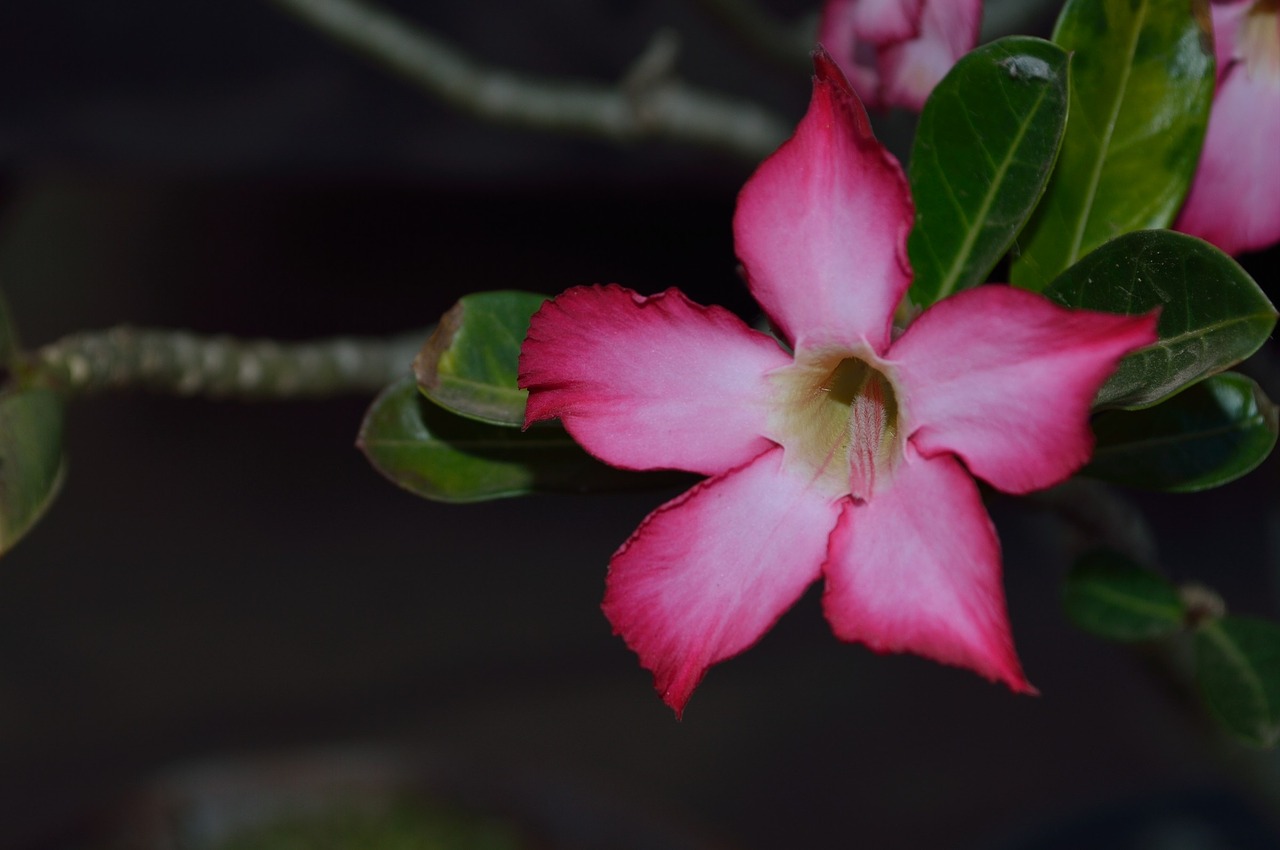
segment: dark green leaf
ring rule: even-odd
[[[908,247],[915,278],[910,291],[912,301],[923,308],[955,291],[982,283],[1015,238],[1040,197],[1053,166],[1067,117],[1067,54],[1051,42],[1012,35],[967,53],[934,90],[923,109],[910,160],[909,177],[917,212]]]
[[[666,473],[640,473],[617,470],[590,457],[557,425],[537,425],[527,431],[492,425],[452,414],[422,396],[411,377],[389,386],[374,402],[363,421],[357,444],[376,469],[399,486],[424,497],[445,502],[471,502],[538,492],[579,492],[636,489],[669,486],[685,479]]]
[[[1136,315],[1162,307],[1158,328],[1159,341],[1126,357],[1095,398],[1095,407],[1146,407],[1209,375],[1224,370],[1252,354],[1270,334],[1276,322],[1276,310],[1256,283],[1235,261],[1208,243],[1179,233],[1156,230],[1126,234],[1098,248],[1061,275],[1043,294],[1065,306]]]
[[[56,495],[63,476],[63,404],[51,390],[29,389],[0,395],[0,553],[7,552],[41,517]]]
[[[1057,165],[1041,204],[1020,239],[1021,252],[1011,267],[1012,284],[1037,292],[1078,259],[1113,237],[1139,229],[1168,227],[1179,208],[1196,168],[1214,87],[1214,63],[1206,0],[1068,0],[1055,28],[1054,41],[1072,54],[1070,113]]]
[[[1172,492],[1188,492],[1212,488],[1233,481],[1257,467],[1270,454],[1277,441],[1277,408],[1254,381],[1237,373],[1223,373],[1199,382],[1156,406],[1136,411],[1106,411],[1094,419],[1093,426],[1097,441],[1092,461],[1084,473],[1113,483]]]
[[[1111,550],[1096,550],[1080,557],[1067,577],[1064,594],[1064,606],[1069,617],[1080,628],[1100,637],[1120,641],[1148,640],[1176,632],[1182,627],[1186,611],[1175,587],[1165,579]]]
[[[1197,678],[1201,692],[1211,711],[1230,733],[1248,743],[1264,747],[1274,746],[1280,738],[1280,626],[1256,617],[1228,616],[1217,620],[1208,621],[1197,630],[1195,640]]]
[[[547,296],[515,291],[496,291],[471,294],[462,298],[446,313],[414,362],[414,371],[422,391],[436,403],[458,414],[490,423],[511,426],[522,426],[527,393],[517,387],[518,357],[531,317]]]

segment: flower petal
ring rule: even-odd
[[[860,98],[868,109],[878,109],[882,106],[879,95],[880,83],[879,72],[873,63],[875,47],[856,29],[856,22],[861,6],[860,0],[829,0],[824,5],[819,23],[818,42],[833,57]],[[909,21],[900,37],[907,37],[911,30]]]
[[[937,303],[919,317],[893,346],[887,358],[897,378],[911,443],[926,457],[949,451],[960,456],[974,474],[1006,492],[1021,493],[1043,488],[1065,479],[1089,459],[1094,441],[1087,422],[1093,398],[1124,354],[1156,341],[1156,315],[1124,316],[1058,307],[1041,296],[1004,286],[988,285],[962,292]]]
[[[525,424],[558,416],[568,431],[591,453],[613,465],[633,469],[673,468],[714,475],[746,462],[773,445],[764,436],[769,388],[763,374],[792,360],[769,336],[752,330],[726,309],[696,305],[675,289],[648,298],[612,284],[607,287],[574,287],[543,305],[534,316],[520,354],[519,385],[530,390]]]
[[[1280,137],[1280,66],[1271,69],[1265,62],[1252,62],[1245,58],[1229,63],[1219,78],[1199,165],[1186,201],[1174,228],[1204,239],[1230,254],[1262,249],[1280,241],[1280,170],[1277,166],[1277,141]],[[1226,27],[1214,37],[1218,46],[1235,34],[1233,27]],[[1221,16],[1215,14],[1215,26]]]
[[[821,48],[815,55],[816,72],[811,106],[793,136],[760,166],[740,193],[734,221],[735,244],[753,294],[781,332],[797,347],[831,345],[853,348],[864,342],[880,352],[888,342],[893,314],[911,279],[904,245],[914,216],[908,188],[899,163],[874,139],[866,113],[832,59]]]
[[[782,448],[774,448],[744,467],[706,481],[651,514],[611,560],[603,609],[615,630],[639,656],[643,666],[653,672],[658,693],[679,715],[708,666],[751,647],[820,574],[829,535],[839,513],[838,503],[810,488],[805,480],[781,471]]]
[[[844,640],[862,642],[877,652],[912,652],[943,663],[969,668],[990,679],[1001,681],[1017,692],[1035,692],[1023,675],[1013,647],[1002,586],[999,543],[973,480],[952,456],[923,458],[909,449],[894,472],[892,482],[866,502],[848,502],[831,537],[830,560],[825,568],[824,611],[836,634]]]
[[[980,28],[982,0],[925,0],[919,19],[919,36],[887,47],[879,53],[878,64],[882,79],[882,93],[886,103],[920,111],[932,90],[958,60],[976,45]]]

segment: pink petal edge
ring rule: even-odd
[[[1224,69],[1218,82],[1199,165],[1187,198],[1174,229],[1205,239],[1232,255],[1266,248],[1280,241],[1280,158],[1277,154],[1277,141],[1280,137],[1280,79],[1268,79],[1264,73],[1250,74],[1245,61],[1234,61]]]
[[[1005,286],[985,285],[945,298],[923,313],[893,345],[887,357],[902,390],[910,441],[922,455],[958,454],[973,473],[1005,492],[1024,493],[1053,485],[1070,476],[1090,458],[1094,441],[1087,421],[1094,396],[1125,354],[1156,341],[1157,314],[1127,316],[1061,308],[1042,296]]]
[[[832,536],[823,603],[826,616],[838,638],[862,643],[878,652],[911,652],[945,664],[968,668],[1019,693],[1036,693],[1024,676],[1013,646],[1002,585],[999,543],[974,482],[953,457],[922,458],[909,449],[893,475],[892,485],[864,503],[847,502]]]
[[[741,190],[734,219],[735,246],[754,296],[787,339],[795,345],[840,345],[850,349],[866,343],[879,352],[888,344],[893,314],[912,277],[906,257],[906,239],[914,217],[907,182],[897,161],[875,140],[865,111],[832,58],[819,48],[814,57],[816,69],[812,101],[795,134],[761,165]]]
[[[574,288],[545,303],[533,317],[520,357],[518,385],[529,390],[525,424],[559,416],[568,432],[593,455],[613,465],[631,469],[677,469],[715,475],[746,462],[773,445],[764,436],[768,390],[764,374],[791,361],[773,339],[752,329],[724,308],[699,306],[674,289],[649,297],[612,285]]]
[[[653,674],[659,696],[679,715],[709,666],[739,653],[753,645],[819,576],[830,532],[839,514],[838,504],[810,490],[806,481],[782,472],[782,448],[774,448],[740,468],[707,480],[650,514],[611,560],[603,609],[614,629]]]

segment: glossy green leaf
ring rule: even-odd
[[[1227,616],[1220,619],[1208,621],[1197,630],[1195,639],[1196,677],[1202,694],[1211,711],[1224,727],[1236,737],[1255,746],[1272,747],[1280,740],[1280,626],[1262,619],[1240,616]]]
[[[1223,373],[1199,382],[1156,406],[1136,411],[1106,411],[1092,422],[1097,441],[1092,460],[1083,473],[1102,480],[1142,488],[1174,492],[1191,492],[1223,485],[1255,469],[1270,453],[1277,442],[1277,408],[1254,381],[1237,373]]]
[[[669,486],[685,478],[665,473],[637,473],[614,469],[590,457],[560,426],[542,424],[525,431],[481,422],[453,414],[423,397],[412,378],[407,378],[386,388],[367,412],[356,443],[375,468],[394,483],[418,495],[442,502],[471,502],[538,492],[573,492],[610,491]]]
[[[1074,262],[1113,237],[1136,230],[1169,226],[1178,211],[1197,165],[1214,87],[1214,64],[1206,0],[1068,0],[1055,28],[1054,41],[1072,55],[1070,113],[1057,164],[1041,204],[1019,240],[1020,250],[1011,267],[1012,284],[1038,292]]]
[[[545,300],[546,296],[516,291],[492,291],[463,296],[443,317],[414,362],[414,371],[422,391],[436,403],[460,415],[499,425],[520,426],[523,422],[527,392],[517,387],[518,357],[531,317]]]
[[[1041,196],[1055,161],[1067,115],[1067,53],[1049,41],[1014,35],[988,44],[964,56],[935,88],[922,111],[908,170],[917,216],[907,245],[915,277],[909,294],[916,305],[926,307],[953,292],[982,283],[1012,243]]]
[[[1064,590],[1064,607],[1070,619],[1081,629],[1103,638],[1120,641],[1148,640],[1177,632],[1183,625],[1186,611],[1176,589],[1168,580],[1111,550],[1096,550],[1080,557],[1067,577]]]
[[[0,394],[0,553],[8,552],[42,516],[56,495],[63,477],[64,465],[63,442],[63,409],[61,401],[51,390],[29,389]]]
[[[1206,242],[1183,234],[1160,230],[1129,233],[1103,245],[1062,274],[1043,294],[1064,306],[1135,315],[1161,307],[1157,343],[1127,356],[1095,398],[1095,407],[1137,408],[1151,405],[1206,376],[1222,371],[1250,356],[1269,336],[1276,322],[1276,310],[1254,280],[1231,258]]]

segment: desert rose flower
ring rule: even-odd
[[[1185,204],[1174,228],[1208,240],[1229,254],[1262,249],[1280,241],[1280,0],[1232,0],[1211,5],[1217,68],[1217,84],[1200,163]]]
[[[981,0],[826,0],[821,16],[818,40],[835,59],[864,103],[873,110],[897,105],[919,112],[931,91],[961,56],[973,49],[978,39],[982,7]]]
[[[1023,493],[1063,481],[1088,459],[1093,445],[1087,419],[1094,394],[1125,353],[1155,341],[1155,319],[1064,309],[1037,295],[993,284],[943,299],[896,338],[891,320],[911,280],[905,246],[914,211],[899,163],[873,137],[866,113],[833,60],[819,50],[812,101],[794,136],[760,166],[741,191],[734,221],[735,244],[751,291],[782,336],[785,346],[721,308],[696,305],[675,289],[648,298],[615,285],[573,288],[545,304],[533,318],[521,353],[519,383],[529,390],[527,423],[557,416],[585,449],[612,465],[632,469],[682,469],[711,477],[649,515],[611,560],[603,609],[613,626],[653,674],[660,696],[679,714],[708,667],[749,647],[820,577],[825,579],[824,611],[837,636],[885,652],[908,651],[967,668],[1020,692],[1031,691],[1014,651],[1002,588],[999,544],[971,473],[1010,493]]]

